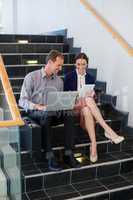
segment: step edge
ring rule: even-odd
[[[133,184],[130,184],[129,182],[129,186],[120,187],[115,189],[110,189],[112,190],[108,189],[110,190],[100,192],[87,195],[80,196],[67,199],[68,200],[78,200],[86,198],[95,197],[99,195],[105,194],[109,194],[115,192],[129,189],[133,188]]]
[[[5,42],[1,43],[0,41],[0,45],[39,45],[37,44],[46,45],[44,44],[51,45],[66,45],[63,41],[62,43],[60,42],[61,43],[55,42],[56,43],[44,42],[39,42],[41,43],[37,42],[32,42],[24,43],[10,42]]]
[[[95,167],[105,166],[110,165],[121,163],[129,161],[132,161],[133,159],[133,157],[129,157],[131,158],[127,158],[116,160],[105,162],[94,164],[89,165],[80,167],[81,168],[76,168],[64,169],[60,171],[56,172],[58,171],[54,172],[55,171],[42,173],[32,175],[28,175],[24,176],[25,178],[26,179],[36,177],[43,176],[47,175],[58,174],[71,171],[76,171],[80,170],[87,169]]]

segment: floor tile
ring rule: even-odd
[[[87,188],[89,189],[86,188],[85,190],[80,190],[80,194],[83,195],[85,195],[97,193],[107,191],[105,188],[106,187],[100,186],[95,188],[89,188],[91,189]]]
[[[94,179],[96,176],[96,167],[92,167],[94,168],[83,169],[79,169],[79,170],[72,171],[71,183],[74,183],[84,181],[88,181]]]
[[[70,193],[57,196],[52,197],[49,199],[54,200],[63,200],[75,198],[80,196],[78,193],[74,192],[75,193]]]
[[[29,200],[26,194],[23,194],[22,196],[22,200]]]
[[[105,178],[99,180],[106,188],[111,189],[115,189],[121,187],[128,186],[129,184],[130,183],[126,181],[123,177],[119,176],[114,176]]]
[[[48,164],[44,162],[42,163],[38,162],[40,163],[36,163],[36,165],[38,168],[38,170],[39,168],[42,173],[49,172],[48,165]]]
[[[47,193],[50,198],[56,200],[56,199],[59,200],[59,199],[61,200],[74,197],[79,196],[78,192],[70,185],[64,185],[66,186],[54,187],[46,190]]]
[[[109,195],[110,194],[102,194],[104,195],[100,195],[93,197],[89,197],[83,199],[85,200],[110,200]]]
[[[116,164],[107,165],[99,166],[97,169],[97,178],[102,178],[110,176],[118,175],[119,173],[120,167],[120,163]]]
[[[23,174],[26,176],[31,175],[40,174],[41,173],[39,169],[35,170],[23,170]]]
[[[133,149],[133,139],[127,139],[129,140],[125,140],[122,144],[122,150],[124,150]]]
[[[92,181],[88,181],[80,182],[72,184],[74,187],[75,188],[77,189],[75,190],[81,191],[87,189],[89,189],[99,187],[103,185],[99,182],[100,181],[94,180]]]
[[[129,149],[131,150],[125,150],[125,154],[126,152],[129,156],[133,157],[133,149]]]
[[[48,199],[48,197],[44,191],[45,190],[38,190],[40,191],[35,191],[28,193],[27,194],[30,200],[36,200],[41,199],[39,200],[44,199]]]
[[[22,170],[24,171],[33,170],[33,171],[38,169],[36,165],[34,164],[36,163],[31,163],[27,165],[22,165]]]
[[[108,143],[108,152],[117,152],[115,151],[119,152],[120,150],[120,145],[122,144],[119,144],[115,145],[117,144]]]
[[[26,181],[26,192],[34,191],[35,190],[39,190],[43,189],[43,176],[37,176],[39,177],[35,177],[27,178]]]
[[[112,155],[111,156],[117,159],[117,160],[120,159],[128,158],[130,156],[125,152],[114,152],[110,154]]]
[[[120,191],[114,192],[110,194],[110,200],[128,200],[133,197],[133,188],[129,188],[131,189],[127,189]]]
[[[123,174],[121,175],[128,181],[133,184],[133,172],[129,173]]]
[[[115,160],[115,158],[114,158],[109,154],[111,153],[99,153],[98,155],[98,159],[97,163],[101,163]]]
[[[133,160],[129,160],[129,161],[122,162],[121,164],[121,168],[120,172],[121,174],[125,173],[129,173],[133,171]]]
[[[110,190],[118,188],[127,187],[131,185],[129,182],[125,181],[125,182],[118,183],[114,183],[114,184],[108,186],[108,190],[109,188]]]
[[[30,175],[39,174],[41,172],[38,167],[37,167],[35,163],[31,163],[33,164],[27,165],[22,166],[22,171],[25,176]]]
[[[58,186],[62,186],[65,185],[70,184],[70,172],[58,172],[54,174],[46,175],[44,177],[44,187],[47,188]]]

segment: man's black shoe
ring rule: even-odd
[[[64,163],[68,165],[73,168],[77,168],[81,167],[81,164],[75,159],[73,154],[69,154],[71,155],[64,155],[63,160],[64,158]]]
[[[58,171],[62,169],[54,157],[50,158],[48,160],[48,166],[49,170],[56,171]]]

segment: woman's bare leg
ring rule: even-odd
[[[104,129],[112,138],[115,138],[119,136],[115,133],[116,132],[112,130],[112,127],[111,129],[107,123],[106,123],[101,114],[99,109],[96,104],[93,98],[86,98],[86,103],[89,108],[90,109],[92,114],[94,117]]]
[[[95,128],[95,124],[94,119],[92,115],[91,111],[87,106],[83,108],[81,112],[83,112],[80,114],[83,114],[85,121],[85,126],[87,130],[87,132],[90,138],[91,144],[91,156],[95,157],[97,154],[97,150],[96,139]]]

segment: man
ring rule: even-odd
[[[62,66],[64,62],[64,58],[62,54],[58,51],[54,50],[52,50],[49,54],[46,59],[46,65],[41,70],[37,70],[28,74],[25,78],[24,81],[21,92],[19,103],[20,106],[23,107],[31,118],[36,121],[42,126],[43,136],[42,138],[46,148],[46,158],[48,161],[48,165],[50,170],[59,170],[61,169],[53,154],[51,142],[52,140],[52,133],[51,126],[55,120],[59,122],[59,121],[63,119],[64,123],[65,145],[65,152],[64,161],[71,167],[78,167],[79,165],[78,161],[75,159],[72,151],[73,147],[74,135],[74,119],[72,115],[63,115],[62,111],[60,114],[60,118],[57,118],[56,113],[54,113],[46,111],[47,105],[47,100],[48,92],[55,90],[58,91],[63,91],[63,83],[62,79],[56,74],[62,69]]]

